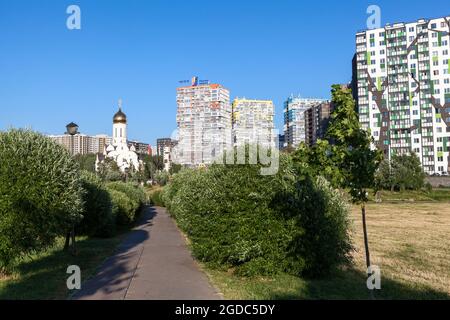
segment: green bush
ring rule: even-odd
[[[115,218],[113,214],[111,197],[101,179],[94,174],[87,171],[82,171],[81,177],[83,189],[86,191],[83,198],[85,204],[83,214],[84,218],[77,227],[77,234],[81,234],[93,236],[108,237],[113,236],[115,232]]]
[[[82,219],[81,213],[83,209],[82,190],[79,175],[78,165],[64,148],[50,139],[32,131],[15,129],[0,133],[0,265],[7,266],[17,257],[46,247],[54,243],[55,238],[65,234],[71,227]]]
[[[232,166],[212,165],[208,169],[184,170],[175,175],[163,192],[163,199],[169,211],[177,221],[179,226],[191,239],[193,254],[196,258],[214,267],[231,268],[238,274],[248,276],[273,274],[281,272],[317,275],[325,274],[338,264],[347,262],[351,246],[348,234],[348,208],[340,195],[335,193],[322,179],[314,183],[300,180],[296,175],[291,158],[287,155],[281,155],[279,173],[271,177],[260,175],[260,167],[256,165],[246,165]]]
[[[154,190],[156,191],[152,191],[150,197],[150,201],[152,205],[157,206],[163,207],[165,206],[164,202],[162,198],[163,191],[161,190]]]
[[[299,259],[304,263],[302,273],[308,276],[317,277],[329,273],[339,265],[352,262],[350,253],[353,249],[351,243],[350,232],[351,222],[349,217],[350,207],[345,199],[345,195],[332,188],[329,182],[324,178],[320,176],[313,180],[309,177],[296,183],[294,191],[278,201],[283,201],[280,208],[296,219],[296,228],[301,231],[295,237],[289,248],[289,253],[292,263]],[[298,257],[293,261],[292,257]]]
[[[134,185],[130,183],[118,182],[112,182],[107,184],[107,188],[109,191],[112,198],[113,204],[113,213],[117,216],[117,220],[118,224],[125,225],[132,223],[136,218],[138,213],[147,201],[147,197],[143,188],[139,186]]]
[[[113,214],[116,218],[117,225],[129,225],[135,220],[136,212],[138,208],[135,202],[130,198],[123,192],[112,189],[108,189],[109,193],[111,197],[113,206],[112,208]]]
[[[165,186],[169,181],[170,176],[168,172],[164,171],[161,171],[157,173],[155,177],[156,182],[161,186]]]
[[[138,204],[138,208],[139,208],[144,205],[147,201],[147,197],[143,187],[140,186],[135,184],[130,183],[118,182],[111,182],[106,185],[110,189],[116,190],[125,193],[131,199]]]

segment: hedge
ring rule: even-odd
[[[130,183],[118,182],[112,182],[107,184],[107,188],[111,196],[113,204],[113,212],[117,218],[117,223],[120,225],[128,225],[136,220],[137,215],[143,206],[147,201],[145,192],[142,187],[134,185]]]
[[[77,227],[77,234],[82,234],[91,236],[108,237],[113,236],[115,233],[116,218],[113,212],[113,207],[111,197],[106,187],[100,178],[93,173],[86,171],[82,171],[81,178],[82,182],[82,186],[85,191],[83,198],[84,202],[83,219]]]
[[[46,247],[52,244],[57,236],[64,235],[71,226],[79,222],[82,217],[83,202],[82,197],[83,192],[80,181],[78,166],[66,150],[49,138],[37,133],[27,130],[18,130],[15,129],[0,133],[0,265],[6,267],[17,257]]]
[[[349,209],[341,195],[335,192],[324,179],[315,179],[297,176],[290,156],[281,155],[279,172],[273,176],[262,176],[258,165],[213,165],[206,169],[196,169],[184,170],[174,176],[164,190],[163,199],[169,211],[174,217],[180,227],[191,240],[193,253],[196,258],[212,267],[233,269],[235,273],[248,276],[273,274],[283,272],[297,275],[304,274],[319,276],[326,274],[338,265],[349,262],[352,248],[349,233]]]

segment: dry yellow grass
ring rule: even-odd
[[[426,286],[438,291],[450,294],[450,203],[404,203],[400,204],[368,204],[367,209],[367,223],[372,265],[378,265],[381,269],[382,277],[389,278],[409,286]],[[354,205],[352,215],[354,222],[354,242],[358,249],[355,255],[355,263],[358,270],[365,270],[365,260],[360,207]]]

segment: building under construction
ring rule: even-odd
[[[232,113],[229,90],[218,84],[210,84],[207,82],[199,82],[197,77],[193,77],[191,85],[177,88],[177,107],[178,144],[175,148],[174,153],[174,162],[185,165],[196,166],[202,164],[210,164],[228,147],[232,145],[232,123],[231,119]]]

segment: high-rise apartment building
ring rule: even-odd
[[[177,103],[178,107],[177,111],[178,143],[175,148],[174,161],[180,164],[195,166],[201,164],[210,164],[228,147],[232,145],[231,120],[232,111],[230,101],[230,92],[220,84],[200,84],[195,77],[191,85],[177,88]]]
[[[356,75],[359,118],[363,128],[370,130],[378,146],[388,158],[396,154],[416,153],[419,157],[426,173],[445,173],[449,171],[450,123],[450,77],[449,50],[450,17],[429,20],[422,19],[411,23],[396,23],[382,28],[356,33]]]
[[[326,101],[321,99],[307,99],[296,97],[290,96],[284,104],[284,123],[285,145],[290,146],[297,148],[302,142],[306,142],[305,112],[305,111],[314,106]]]
[[[324,139],[327,131],[330,119],[331,114],[333,110],[333,105],[331,102],[327,101],[315,105],[309,108],[305,113],[305,126],[306,130],[305,137],[305,141],[309,146],[313,146],[317,141],[319,139]]]
[[[232,110],[233,114],[232,118],[233,122],[233,139],[234,145],[240,145],[251,144],[269,147],[275,146],[276,137],[274,135],[274,106],[272,101],[268,100],[253,100],[236,98],[232,104]]]
[[[176,145],[176,141],[171,139],[172,138],[158,138],[157,141],[157,155],[159,156],[163,156],[164,154],[164,148],[167,147],[172,148]]]

